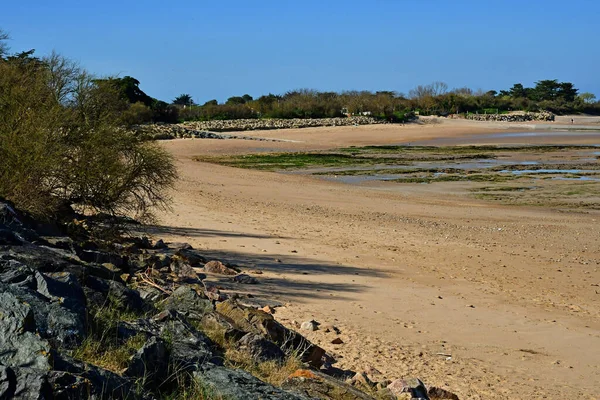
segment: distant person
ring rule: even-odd
[[[573,124],[574,124],[574,120],[572,117],[571,122]]]

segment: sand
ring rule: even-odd
[[[348,185],[305,176],[239,169],[192,161],[194,155],[247,153],[251,152],[321,150],[343,146],[455,140],[465,142],[498,142],[497,138],[485,141],[484,137],[500,130],[494,124],[445,121],[430,125],[344,127],[252,132],[252,136],[285,139],[286,143],[236,140],[175,140],[161,143],[177,157],[181,178],[174,192],[174,211],[160,216],[160,223],[152,232],[158,237],[188,242],[216,258],[263,271],[260,284],[250,288],[256,294],[265,294],[286,304],[276,310],[275,318],[290,326],[311,319],[340,328],[340,335],[321,329],[306,335],[339,357],[338,367],[369,371],[375,379],[417,376],[429,384],[447,388],[465,399],[569,398],[596,399],[600,390],[600,214],[594,211],[566,212],[557,209],[504,206],[468,198],[453,189],[452,184],[379,186],[374,188]],[[570,143],[568,135],[556,135],[544,141]],[[577,143],[597,142],[597,137],[583,136]],[[506,124],[501,132],[518,131],[522,129]],[[330,344],[339,335],[344,344]],[[529,139],[512,138],[521,143]]]

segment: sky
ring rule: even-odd
[[[467,0],[347,0],[293,1],[277,0],[179,1],[81,0],[30,0],[6,2],[0,6],[0,28],[11,34],[11,51],[35,49],[39,56],[55,50],[98,75],[133,76],[141,82],[140,87],[151,96],[169,102],[181,93],[189,93],[198,104],[215,98],[223,102],[229,97],[247,93],[255,97],[270,93],[281,94],[294,89],[307,88],[325,91],[361,90],[390,90],[406,93],[415,86],[442,80],[451,88],[468,86],[473,89],[494,90],[508,89],[516,82],[532,87],[536,81],[546,79],[573,82],[580,92],[591,92],[600,98],[600,0],[499,0],[495,1]]]

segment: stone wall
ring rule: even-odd
[[[471,120],[480,121],[487,121],[510,122],[517,122],[540,121],[555,121],[555,114],[549,112],[544,111],[539,113],[531,113],[509,114],[469,114],[466,118]]]

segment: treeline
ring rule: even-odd
[[[414,112],[423,115],[442,115],[472,113],[500,113],[512,111],[550,111],[558,114],[573,113],[600,114],[600,104],[592,93],[579,93],[572,83],[553,80],[543,80],[536,83],[534,88],[526,88],[520,83],[507,90],[495,91],[474,91],[468,88],[449,89],[445,83],[439,82],[414,88],[406,95],[390,91],[371,92],[367,91],[327,92],[305,89],[291,91],[281,95],[268,94],[255,99],[248,95],[231,97],[225,103],[219,104],[216,99],[197,106],[189,94],[180,95],[172,103],[179,106],[179,120],[201,120],[252,118],[317,118],[367,114],[378,118],[400,121],[410,117]]]

